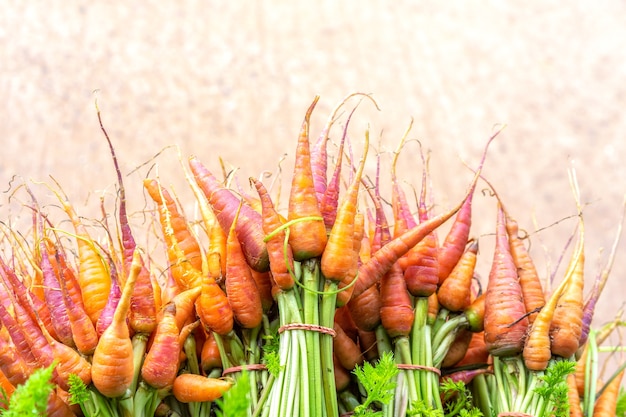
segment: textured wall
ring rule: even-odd
[[[266,170],[273,172],[284,153],[283,169],[289,176],[295,141],[304,112],[315,94],[322,95],[313,119],[312,134],[319,132],[331,108],[346,94],[356,91],[372,93],[382,108],[380,112],[363,102],[351,122],[350,135],[357,156],[366,126],[370,125],[374,148],[382,151],[382,162],[388,167],[390,155],[412,117],[415,121],[410,137],[418,139],[431,151],[431,170],[435,202],[442,209],[461,196],[471,176],[463,161],[475,166],[483,146],[497,124],[508,124],[490,151],[485,172],[523,228],[546,228],[532,237],[532,251],[544,277],[553,272],[576,223],[571,219],[552,224],[576,212],[566,172],[571,165],[577,169],[587,229],[587,289],[605,261],[619,222],[626,185],[626,117],[626,3],[618,1],[580,1],[568,6],[556,1],[530,1],[519,7],[481,0],[460,3],[359,1],[280,2],[172,1],[115,1],[103,3],[52,0],[48,2],[5,1],[0,19],[0,135],[2,142],[0,185],[7,190],[13,174],[34,182],[56,177],[83,216],[97,219],[100,195],[113,205],[116,177],[97,121],[94,104],[96,97],[125,174],[137,169],[126,178],[132,212],[139,213],[146,205],[140,179],[157,174],[176,190],[191,217],[194,209],[173,145],[178,146],[184,158],[193,153],[213,169],[219,169],[219,157],[239,171],[241,182]],[[488,275],[495,215],[493,198],[477,193],[474,234],[481,237],[481,276]],[[625,300],[626,260],[623,243],[596,319],[597,325],[611,318]],[[400,158],[397,171],[404,182],[419,186],[421,171],[417,145],[412,141]],[[3,221],[28,224],[28,214],[4,193],[0,208]],[[30,184],[43,201],[51,194],[43,186]],[[338,139],[345,114],[331,136]],[[133,218],[138,226],[147,224],[138,213]],[[556,274],[559,278],[571,247]],[[375,164],[373,157],[368,166],[371,175]],[[48,212],[59,214],[58,208],[48,207]],[[383,169],[383,183],[390,178]]]

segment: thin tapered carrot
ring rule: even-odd
[[[85,226],[76,212],[74,208],[66,197],[62,197],[57,191],[52,190],[61,203],[63,209],[68,216],[74,228],[78,253],[78,279],[85,308],[91,320],[95,324],[102,310],[106,304],[111,284],[109,273],[105,260],[98,245],[93,241]]]
[[[161,227],[165,242],[170,272],[181,290],[191,288],[201,284],[193,278],[199,277],[190,270],[202,271],[202,257],[198,242],[189,229],[185,218],[179,211],[174,200],[169,193],[156,179],[145,179],[143,184],[152,199],[158,204]]]
[[[346,334],[341,326],[336,322],[334,322],[334,328],[336,335],[333,339],[333,351],[338,360],[345,369],[349,370],[353,370],[356,365],[362,365],[364,358],[360,348],[357,343]]]
[[[7,291],[9,291],[8,286],[12,289],[12,293],[22,305],[32,305],[32,309],[26,309],[26,314],[28,314],[32,320],[36,320],[35,315],[36,311],[48,331],[54,336],[55,332],[50,312],[43,299],[38,298],[34,293],[27,288],[23,281],[19,279],[14,270],[7,265],[4,260],[0,256],[0,274],[2,275],[3,281],[7,287]]]
[[[524,344],[524,339],[528,325],[528,320],[521,290],[517,277],[517,271],[510,252],[505,226],[504,212],[498,203],[498,208],[496,228],[496,241],[493,259],[485,297],[485,313],[484,320],[485,342],[490,353],[495,356],[505,356],[517,354],[522,351]]]
[[[359,270],[359,275],[353,293],[353,297],[358,295],[378,281],[393,264],[411,248],[417,244],[424,238],[438,227],[444,223],[460,210],[466,200],[472,195],[482,167],[486,158],[486,153],[489,145],[499,132],[499,130],[489,139],[487,143],[477,171],[464,198],[450,210],[421,223],[399,236],[395,238],[373,254],[372,258],[366,263],[362,264]]]
[[[274,304],[274,300],[272,294],[272,285],[273,285],[270,271],[259,272],[249,268],[252,277],[255,283],[261,299],[262,308],[264,312],[268,312]]]
[[[172,387],[172,393],[177,400],[182,403],[199,402],[214,401],[222,397],[222,395],[230,389],[233,384],[231,380],[227,379],[209,378],[196,374],[184,373],[177,376]]]
[[[353,260],[352,267],[346,273],[346,274],[338,286],[339,291],[336,302],[338,307],[346,305],[349,301],[351,299],[354,286],[352,285],[357,276],[358,268],[360,260],[359,256],[361,251],[362,243],[368,239],[364,237],[365,221],[365,216],[361,213],[356,213],[354,221],[353,251]]]
[[[359,92],[355,92],[348,95],[341,100],[330,113],[328,117],[325,125],[317,139],[311,147],[311,160],[312,176],[316,195],[319,203],[321,202],[327,186],[327,144],[329,137],[330,130],[338,118],[338,112],[349,99],[356,96],[362,96],[371,100],[379,111],[379,107],[375,100],[370,95]]]
[[[406,288],[406,284],[402,272],[401,267],[396,263],[391,268],[381,279],[380,286],[380,293],[381,305],[380,312],[381,322],[387,333],[390,337],[408,336],[412,328],[415,316],[410,296]]]
[[[337,153],[337,157],[335,163],[335,168],[331,177],[326,186],[322,199],[318,201],[321,213],[327,230],[331,230],[335,222],[339,200],[340,187],[341,171],[344,150],[344,146],[347,134],[347,130],[352,116],[357,107],[355,107],[348,116],[344,129]]]
[[[222,186],[209,170],[194,157],[189,159],[189,164],[195,180],[206,197],[216,216],[218,221],[225,233],[231,228],[240,200],[232,191]],[[239,216],[240,222],[236,225],[237,235],[241,242],[248,263],[254,270],[264,271],[269,269],[269,261],[263,233],[261,215],[245,203],[241,208]]]
[[[251,274],[249,265],[247,263],[240,242],[237,237],[235,226],[238,221],[238,216],[236,215],[227,237],[227,264],[225,282],[225,288],[227,297],[235,319],[243,328],[254,328],[260,325],[262,321],[263,315],[262,303],[259,291]]]
[[[47,255],[58,277],[63,277],[63,283],[73,303],[78,307],[84,310],[84,305],[80,287],[76,275],[76,271],[73,266],[69,263],[63,247],[60,243],[55,244],[51,239],[44,239],[47,250]]]
[[[468,246],[464,253],[448,276],[441,285],[438,291],[438,298],[440,305],[452,312],[457,312],[463,310],[469,305],[470,301],[472,279],[474,275],[474,270],[477,260],[478,244],[478,240],[473,240]]]
[[[176,323],[176,307],[174,303],[168,303],[163,310],[164,314],[158,322],[153,341],[146,355],[141,368],[141,376],[146,383],[155,388],[160,389],[171,387],[178,372],[179,361],[178,360],[181,349],[179,338],[179,328]]]
[[[32,371],[32,369],[18,351],[17,349],[10,340],[8,336],[3,333],[0,336],[0,370],[12,384],[16,386],[25,382]]]
[[[18,354],[22,357],[27,364],[29,368],[40,367],[38,359],[33,352],[29,343],[28,337],[25,331],[13,316],[9,312],[1,302],[0,305],[0,321],[4,326],[8,333]]]
[[[225,293],[212,276],[204,275],[202,282],[202,290],[195,302],[195,306],[196,312],[204,327],[207,332],[215,332],[221,335],[228,334],[233,328],[233,310]],[[216,252],[208,255],[211,256],[220,256]]]
[[[355,252],[355,244],[354,239],[359,237],[355,235],[355,222],[357,211],[358,194],[369,146],[369,132],[366,131],[365,137],[364,152],[355,175],[343,199],[339,210],[332,226],[321,260],[321,270],[324,277],[329,280],[339,282],[343,280],[348,273],[354,271]]]
[[[363,355],[366,360],[372,362],[378,359],[379,355],[377,341],[377,335],[375,331],[365,331],[358,329],[358,342],[361,349]]]
[[[111,256],[105,254],[109,266],[110,280],[111,282],[107,299],[107,301],[98,318],[95,325],[96,333],[100,336],[113,320],[114,314],[122,294],[122,290],[120,286],[120,281],[118,277],[118,268]]]
[[[179,329],[181,329],[188,323],[194,321],[196,312],[195,308],[195,304],[202,291],[202,286],[197,286],[181,292],[171,299],[168,303],[173,303],[175,307],[175,311],[176,323]],[[158,320],[161,320],[165,311],[165,307],[158,312]]]
[[[352,340],[357,341],[358,339],[358,328],[355,323],[353,319],[347,306],[342,306],[335,310],[334,320]]]
[[[7,406],[9,401],[11,396],[16,389],[15,384],[12,383],[4,373],[1,369],[0,372],[0,394],[4,394],[4,396],[0,395],[0,399],[6,400]],[[0,409],[4,408],[0,402]]]
[[[576,378],[574,374],[568,374],[566,380],[568,387],[568,399],[570,411],[570,417],[583,417],[579,392],[578,393],[576,382]]]
[[[289,290],[295,285],[294,280],[290,272],[293,271],[293,254],[290,245],[286,244],[286,236],[285,232],[282,228],[283,223],[281,218],[275,208],[270,196],[262,182],[254,178],[250,178],[256,189],[262,204],[262,211],[263,231],[266,235],[266,243],[270,269],[274,281],[279,288],[283,290]]]
[[[40,262],[40,267],[42,271],[44,290],[44,296],[46,304],[51,314],[52,324],[54,328],[54,338],[69,346],[74,347],[74,343],[71,326],[66,305],[64,301],[60,286],[59,280],[47,255],[46,246],[42,239],[39,244]]]
[[[621,382],[625,372],[623,369],[619,374],[606,385],[603,390],[601,395],[596,399],[593,411],[593,417],[611,417],[616,415],[616,408],[620,390]]]
[[[412,214],[405,194],[398,181],[396,170],[397,162],[401,151],[405,143],[413,124],[413,119],[411,119],[409,125],[401,138],[400,142],[394,152],[391,167],[392,197],[392,206],[394,222],[393,236],[396,237],[400,235],[417,224]]]
[[[124,395],[132,384],[134,376],[134,368],[133,347],[130,337],[129,329],[126,320],[130,305],[130,300],[137,277],[141,269],[141,256],[138,249],[134,253],[130,271],[123,288],[122,295],[116,308],[113,320],[100,337],[98,344],[92,358],[92,367],[91,371],[93,384],[102,395],[112,398]]]
[[[59,272],[59,281],[61,294],[65,305],[71,331],[73,344],[80,353],[87,356],[93,353],[98,342],[99,337],[95,327],[83,307],[79,306],[75,304],[67,289],[65,277],[62,268]]]
[[[314,187],[310,157],[309,140],[309,126],[311,113],[320,97],[316,96],[306,113],[298,139],[288,205],[288,221],[296,221],[290,226],[289,243],[292,248],[295,260],[303,260],[320,256],[323,252],[327,241],[326,227],[321,219],[321,214]]]

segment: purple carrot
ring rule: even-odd
[[[193,156],[189,160],[189,165],[196,181],[215,213],[218,221],[223,230],[227,233],[233,222],[240,200],[232,191],[224,187],[208,169]],[[241,244],[247,261],[251,268],[261,272],[269,271],[269,262],[266,245],[263,240],[265,236],[263,232],[261,215],[247,204],[243,204],[239,213],[239,220],[235,226],[237,236]]]
[[[348,126],[352,116],[357,107],[356,105],[349,115],[346,122],[337,155],[336,165],[331,178],[327,185],[325,191],[321,200],[317,199],[320,203],[320,210],[324,219],[324,223],[327,229],[331,230],[335,222],[337,212],[340,189],[340,180],[342,160],[344,149],[344,145],[347,134]],[[313,160],[310,164],[313,165]]]
[[[7,310],[1,302],[0,304],[0,321],[5,327],[18,353],[26,362],[31,368],[37,367],[38,363],[29,345],[26,335],[20,326],[11,314]],[[9,291],[4,284],[0,288],[0,294],[2,297],[10,300],[7,291]]]
[[[477,368],[479,369],[463,370],[454,372],[442,377],[442,381],[448,379],[454,382],[458,382],[461,381],[467,385],[477,376],[483,374],[491,373],[490,369],[484,368]]]
[[[119,283],[117,268],[111,257],[107,254],[106,256],[111,278],[111,284],[107,301],[96,323],[96,331],[99,337],[112,322],[114,314],[121,297],[122,293]]]

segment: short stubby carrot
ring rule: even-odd
[[[181,348],[179,340],[179,328],[176,322],[176,309],[175,304],[170,302],[163,308],[163,315],[157,325],[155,332],[153,341],[146,355],[141,368],[141,376],[146,383],[155,388],[160,389],[171,387],[177,374],[179,365],[178,358]]]
[[[139,250],[136,250],[133,256],[130,273],[125,283],[120,300],[115,311],[113,320],[100,337],[98,344],[92,358],[92,382],[99,392],[106,397],[112,398],[124,395],[131,386],[134,376],[134,369],[133,348],[129,330],[126,320],[130,305],[130,300],[136,280],[141,268],[141,260]]]
[[[415,316],[410,296],[406,288],[406,284],[402,272],[401,268],[397,263],[382,277],[380,285],[380,293],[381,305],[380,312],[381,322],[387,333],[391,337],[408,336],[412,328]]]
[[[208,275],[204,275],[202,283],[202,290],[195,302],[195,310],[205,330],[209,332],[215,332],[221,335],[227,335],[233,328],[233,310],[224,291],[216,282],[214,278]]]
[[[373,331],[381,322],[380,310],[381,306],[380,292],[377,285],[373,285],[357,297],[353,296],[347,304],[349,310],[354,321],[358,328],[367,331]]]
[[[327,234],[315,192],[310,158],[309,137],[309,126],[311,114],[319,98],[317,95],[306,113],[298,140],[295,156],[295,163],[293,173],[288,205],[288,221],[295,221],[290,227],[289,242],[292,248],[295,260],[304,260],[320,256],[323,252],[327,241]]]
[[[496,229],[496,245],[485,297],[485,315],[484,320],[485,342],[490,353],[495,356],[505,356],[517,354],[522,351],[528,326],[528,320],[520,286],[518,281],[517,272],[510,251],[505,228],[504,212],[499,204],[498,209]]]
[[[172,393],[177,400],[182,403],[214,401],[222,397],[224,393],[230,389],[233,383],[230,379],[226,379],[210,378],[196,374],[183,373],[177,376],[172,387]]]

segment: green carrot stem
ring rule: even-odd
[[[323,390],[323,396],[325,411],[325,415],[332,417],[338,416],[338,403],[335,380],[333,360],[333,340],[331,335],[327,334],[320,334],[321,342],[321,366]],[[329,328],[333,328],[337,297],[336,292],[338,285],[336,281],[325,280],[324,289],[324,294],[321,300],[320,325]]]
[[[130,387],[130,392],[133,393],[136,391],[139,380],[140,375],[144,357],[146,352],[149,335],[145,333],[137,333],[132,337],[133,354],[134,372],[133,377],[133,381]]]
[[[315,331],[305,331],[305,353],[307,357],[307,366],[308,378],[302,381],[303,396],[308,396],[309,402],[309,411],[313,417],[320,415],[324,407],[323,396],[323,386],[321,360],[320,333]],[[304,322],[308,324],[319,325],[320,310],[320,304],[317,293],[319,290],[320,282],[319,261],[316,259],[310,259],[302,263],[302,280],[304,288],[303,298],[304,314]]]

